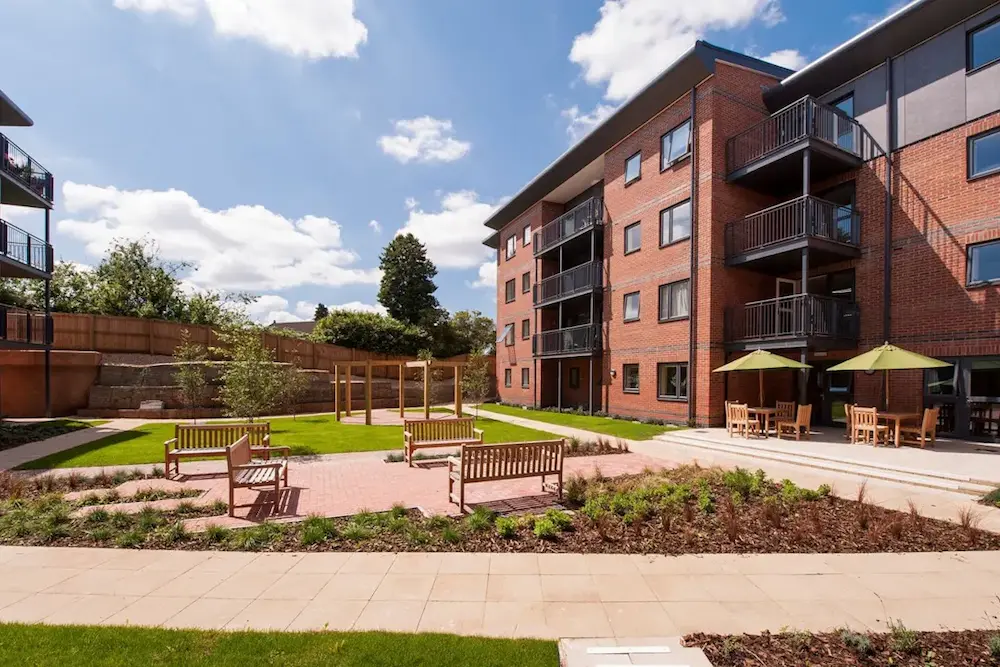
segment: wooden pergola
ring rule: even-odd
[[[405,370],[409,368],[423,368],[424,402],[424,419],[430,419],[430,377],[432,368],[454,368],[455,374],[454,394],[455,414],[462,415],[462,376],[466,361],[411,361],[407,362],[368,360],[365,361],[337,363],[334,367],[334,396],[336,420],[341,421],[340,397],[339,393],[341,369],[344,369],[345,379],[345,416],[350,417],[352,413],[352,384],[351,380],[353,368],[365,368],[365,425],[371,425],[372,397],[372,367],[398,367],[399,375],[399,417],[405,419]]]

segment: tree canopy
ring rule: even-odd
[[[435,319],[440,306],[434,294],[437,288],[433,280],[437,273],[436,267],[428,257],[425,246],[412,234],[402,234],[394,238],[384,249],[380,256],[380,267],[383,273],[378,294],[378,301],[384,306],[391,317],[406,324],[414,325],[425,324],[430,319]]]
[[[314,311],[314,315],[313,320],[318,321],[329,315],[329,309],[323,303],[319,303]]]

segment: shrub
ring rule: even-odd
[[[843,629],[840,633],[841,639],[845,646],[857,655],[863,657],[870,655],[874,651],[869,637],[863,634],[856,633],[848,629]]]
[[[105,526],[98,526],[89,532],[89,537],[96,542],[105,542],[111,539],[113,535],[113,531],[109,528]]]
[[[341,532],[342,538],[353,541],[359,541],[367,539],[372,536],[372,531],[367,527],[359,524],[355,521],[351,521]]]
[[[472,513],[465,518],[465,524],[470,531],[479,532],[489,529],[493,524],[495,516],[493,512],[482,506],[475,508]]]
[[[164,541],[171,544],[174,544],[188,540],[189,534],[182,522],[176,521],[166,528],[163,535]]]
[[[427,527],[433,530],[439,530],[452,525],[452,521],[448,517],[441,515],[432,515],[427,521]]]
[[[463,538],[462,534],[456,526],[450,523],[441,530],[441,537],[443,541],[449,544],[455,544],[460,542]]]
[[[311,515],[302,522],[301,529],[300,542],[303,546],[307,546],[324,542],[336,536],[336,528],[334,522],[328,518],[316,515]]]
[[[209,542],[217,544],[225,542],[229,539],[231,533],[231,529],[212,523],[205,526],[204,535]]]
[[[710,489],[705,481],[702,478],[697,498],[697,504],[699,511],[705,514],[710,514],[714,512],[714,503]]]
[[[759,492],[759,483],[753,475],[743,468],[738,467],[734,470],[723,473],[723,484],[731,491],[736,493],[744,499],[748,499]]]
[[[137,514],[137,520],[139,529],[148,532],[154,530],[160,526],[164,521],[162,513],[158,510],[149,506],[144,506]]]
[[[565,484],[564,492],[567,504],[573,507],[578,507],[585,502],[587,483],[585,478],[578,473],[573,473],[567,480]]]
[[[518,525],[517,527],[517,520],[512,517],[498,517],[495,522],[495,525],[497,533],[501,538],[510,539],[516,537]]]
[[[1000,634],[993,634],[990,638],[988,644],[988,649],[991,657],[996,659],[1000,658]]]
[[[817,488],[817,492],[820,497],[825,498],[829,497],[832,493],[832,487],[828,484],[823,483]]]
[[[115,540],[116,545],[120,548],[136,548],[143,544],[145,540],[145,535],[141,530],[135,529],[131,529],[120,533]]]
[[[558,535],[560,531],[555,522],[547,518],[540,518],[535,521],[533,531],[536,537],[540,539],[549,540],[555,539]]]
[[[110,515],[107,510],[101,508],[97,508],[86,515],[85,521],[87,524],[94,525],[103,524],[109,521]]]
[[[432,539],[432,534],[413,525],[407,532],[407,540],[414,545],[420,546],[428,544]]]
[[[109,521],[112,527],[120,530],[130,528],[133,523],[133,517],[127,513],[119,510],[110,513],[109,517]]]
[[[215,515],[220,514],[224,514],[228,513],[228,505],[225,501],[221,500],[215,500],[209,507],[210,512]]]
[[[384,354],[399,354],[415,356],[422,350],[432,348],[432,342],[428,334],[415,326],[409,325],[386,315],[339,310],[334,310],[326,317],[317,322],[312,335],[317,341]]]
[[[781,529],[783,509],[780,501],[777,496],[766,496],[763,501],[763,510],[765,519],[769,522],[774,529]]]
[[[408,510],[403,504],[399,503],[394,503],[389,512],[390,517],[396,519],[403,518],[407,516]]]
[[[958,516],[960,526],[971,536],[972,533],[977,530],[982,518],[982,516],[974,511],[970,506],[960,508]]]
[[[553,523],[557,527],[559,531],[566,531],[573,527],[573,518],[567,513],[550,507],[545,513],[545,518]]]
[[[906,654],[913,654],[919,651],[919,637],[916,632],[907,628],[901,621],[897,620],[895,623],[890,620],[888,623],[891,635],[891,643],[893,650]]]

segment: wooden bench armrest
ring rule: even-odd
[[[483,429],[473,428],[473,433],[478,435],[481,439],[484,434],[484,433]]]
[[[411,440],[413,439],[413,435],[411,432],[404,430],[403,433],[404,439]]]
[[[262,439],[263,443],[262,447],[271,447],[270,440],[270,434],[265,434],[263,438]]]
[[[450,456],[446,458],[449,468],[449,472],[454,468],[452,467],[460,466],[462,460],[458,457]]]
[[[263,447],[251,447],[251,454],[259,453],[284,452],[286,456],[290,455],[290,446],[265,446]]]
[[[268,468],[279,469],[286,465],[283,461],[278,463],[256,463],[232,466],[231,470],[235,471],[238,470],[251,470],[263,468]]]
[[[177,443],[177,437],[166,440],[164,444],[167,448],[168,447]]]

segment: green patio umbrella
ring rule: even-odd
[[[948,367],[953,364],[919,354],[887,343],[829,368],[827,372],[846,371],[883,371],[885,387],[885,406],[889,407],[889,370],[909,370]]]
[[[713,372],[746,371],[759,371],[759,393],[760,407],[764,406],[763,371],[768,370],[790,369],[799,370],[812,368],[808,365],[764,350],[759,349],[713,370]]]

